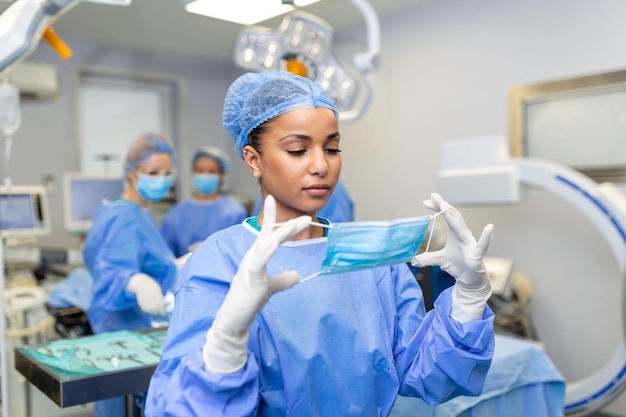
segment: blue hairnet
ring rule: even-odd
[[[144,133],[135,140],[130,146],[124,165],[124,175],[128,175],[132,171],[147,158],[157,153],[166,153],[170,155],[173,161],[175,159],[173,147],[169,139],[164,135],[160,133]]]
[[[323,107],[333,110],[338,115],[331,98],[327,96],[322,86],[305,77],[296,76],[284,71],[268,72],[246,73],[233,82],[226,95],[222,120],[225,129],[234,141],[237,152],[243,159],[243,149],[248,143],[248,135],[252,130],[268,120],[293,110],[307,108]]]
[[[220,167],[221,173],[227,173],[229,169],[230,163],[230,158],[225,152],[218,148],[209,146],[204,147],[196,151],[192,159],[192,169],[198,160],[202,158],[209,158],[214,160]]]

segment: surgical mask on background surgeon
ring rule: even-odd
[[[201,193],[207,195],[214,193],[218,189],[220,180],[219,175],[215,174],[194,174],[192,177],[192,183],[193,187]]]
[[[143,199],[152,202],[158,202],[164,198],[173,185],[173,175],[151,175],[139,174],[139,179],[137,185],[137,191]]]

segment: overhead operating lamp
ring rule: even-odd
[[[517,204],[522,198],[521,185],[543,188],[563,198],[582,212],[597,228],[608,243],[621,272],[623,289],[626,289],[626,196],[611,182],[599,184],[576,170],[551,161],[529,158],[509,158],[504,137],[485,137],[446,141],[442,146],[441,169],[438,173],[439,189],[451,204]],[[600,409],[618,397],[626,388],[626,292],[622,301],[623,333],[610,360],[594,374],[589,377],[567,383],[564,413],[568,416],[586,416]]]
[[[62,14],[83,1],[116,5],[129,5],[133,0],[17,0],[6,9],[0,16],[0,76],[5,77],[11,68],[35,50],[41,39],[45,39],[63,58],[69,58],[71,51],[56,34],[51,26]],[[16,87],[5,82],[0,87],[0,108],[4,111],[0,123],[0,133],[6,138],[6,148],[5,155],[8,161],[10,153],[11,136],[19,128],[21,121],[19,110],[19,92]],[[8,376],[6,346],[6,320],[4,308],[0,308],[0,363],[1,369],[0,380],[2,416],[9,416]],[[0,238],[0,302],[4,302],[4,289],[5,285],[3,243]]]
[[[287,14],[278,28],[271,28],[260,26],[245,27],[238,35],[234,49],[234,60],[236,64],[247,70],[255,72],[274,70],[281,70],[307,77],[320,84],[334,101],[341,121],[348,122],[360,118],[371,101],[373,90],[372,72],[377,68],[380,45],[380,26],[377,14],[367,0],[350,0],[361,11],[366,21],[367,27],[368,50],[354,56],[354,65],[361,77],[356,77],[339,63],[332,51],[334,30],[327,22],[310,14],[297,11]]]
[[[304,7],[321,0],[291,0],[287,1],[273,0],[185,0],[185,10],[188,12],[245,25],[252,25],[289,12],[294,10],[298,7]]]

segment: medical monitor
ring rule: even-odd
[[[112,200],[119,197],[122,193],[124,189],[124,181],[122,177],[118,176],[92,175],[77,173],[65,173],[64,178],[64,221],[65,229],[71,233],[85,233],[90,229],[93,218],[100,204],[105,200]]]
[[[46,189],[42,186],[19,186],[15,185],[10,187],[0,186],[0,236],[3,238],[40,236],[49,234],[51,230]]]

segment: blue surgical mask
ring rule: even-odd
[[[392,221],[372,221],[335,223],[330,225],[312,222],[312,225],[328,228],[328,238],[326,254],[319,271],[300,280],[302,282],[319,275],[324,275],[349,272],[389,265],[400,264],[408,262],[416,255],[432,220],[447,210],[447,208],[433,215],[397,219]],[[432,233],[432,228],[426,250],[428,250]],[[282,224],[277,222],[274,226]]]
[[[432,216],[419,216],[421,217],[406,218],[389,221],[371,221],[338,223],[332,224],[328,231],[328,240],[326,256],[322,263],[320,275],[348,272],[371,268],[408,262],[415,256],[424,238],[431,220]]]
[[[137,191],[143,199],[152,202],[158,202],[164,198],[173,185],[173,175],[167,175],[163,176],[159,175],[149,175],[139,174],[139,179],[137,185]]]
[[[217,174],[194,174],[192,177],[192,183],[193,187],[201,193],[205,195],[209,195],[213,193],[218,189],[220,182],[220,176]]]

